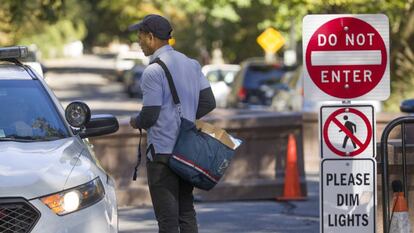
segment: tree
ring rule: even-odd
[[[37,33],[44,25],[44,23],[52,23],[57,21],[61,15],[63,4],[63,0],[35,0],[31,1],[19,0],[3,0],[0,6],[0,45],[11,45],[22,38],[29,34]]]
[[[391,96],[385,103],[386,110],[391,111],[398,111],[401,100],[414,97],[414,58],[413,51],[414,47],[412,42],[414,38],[414,4],[413,0],[375,1],[351,0],[331,0],[327,2],[321,0],[317,1],[313,1],[305,7],[307,10],[306,14],[313,13],[322,13],[326,14],[333,13],[347,13],[360,14],[367,13],[371,14],[382,13],[388,16],[390,23],[390,54],[391,88]]]

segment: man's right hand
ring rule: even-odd
[[[136,115],[132,115],[130,118],[130,122],[129,122],[131,127],[135,129],[138,129],[137,122],[137,118],[139,114],[134,114]]]

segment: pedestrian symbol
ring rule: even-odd
[[[344,106],[323,106],[321,109],[321,144],[322,158],[335,158],[346,157],[369,158],[375,157],[374,128],[373,124],[374,120],[373,107],[368,105],[360,105]]]
[[[345,126],[348,130],[350,133],[350,134],[354,135],[355,132],[356,134],[356,125],[350,121],[346,121],[348,120],[348,116],[346,115],[345,114],[344,119],[345,121],[346,119]],[[343,143],[342,147],[345,148],[346,148],[346,145],[349,138],[348,134],[345,134],[344,142]],[[351,140],[354,148],[356,148],[356,146],[355,142]],[[343,132],[342,128],[339,132]]]

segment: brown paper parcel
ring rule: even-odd
[[[221,142],[227,146],[232,149],[234,149],[235,145],[231,139],[230,140],[230,135],[224,130],[213,125],[202,121],[200,120],[196,120],[196,128],[202,131],[203,132],[208,134],[217,139]]]

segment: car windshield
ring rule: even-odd
[[[222,69],[224,70],[214,70],[207,72],[206,76],[210,83],[214,83],[222,81],[227,82],[225,83],[230,84],[233,82],[235,74],[237,73],[237,70],[226,70]]]
[[[285,72],[285,71],[280,68],[280,67],[272,65],[262,65],[258,66],[249,66],[246,72],[244,83],[244,87],[248,89],[255,89],[262,85],[274,85],[280,83],[282,77]]]
[[[56,108],[47,93],[38,81],[34,80],[0,80],[0,141],[44,141],[61,139],[69,136],[68,131],[58,113]]]

